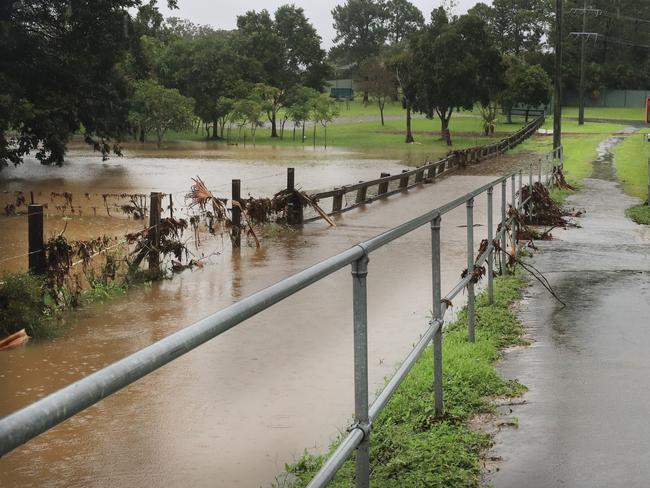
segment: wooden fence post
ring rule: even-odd
[[[232,222],[232,229],[231,238],[233,247],[238,248],[241,246],[241,209],[239,205],[241,197],[241,183],[239,179],[233,179],[232,182],[231,216]]]
[[[334,213],[336,212],[340,212],[342,208],[343,196],[343,191],[341,190],[340,192],[333,196],[332,212]]]
[[[357,204],[365,202],[367,198],[367,186],[362,186],[364,187],[361,187],[357,190],[356,201]],[[360,183],[362,183],[361,180]]]
[[[648,195],[647,202],[649,206],[650,204],[650,157],[648,160]]]
[[[148,243],[150,248],[148,253],[149,271],[153,276],[160,276],[160,255],[159,251],[160,241],[160,230],[162,193],[158,192],[151,192],[150,197],[150,212],[148,238]]]
[[[170,218],[173,219],[173,198],[171,192],[169,195],[169,206]]]
[[[30,274],[43,275],[46,273],[46,265],[44,245],[43,205],[39,204],[30,204],[28,207],[28,265]]]
[[[303,225],[303,208],[300,199],[295,195],[290,196],[287,203],[287,225]],[[287,190],[294,193],[295,187],[295,168],[287,168]]]
[[[403,177],[399,180],[399,188],[403,190],[407,188],[408,186],[409,177],[407,176]],[[404,173],[408,172],[408,170],[403,170],[402,173]]]
[[[417,171],[415,175],[415,183],[420,183],[423,181],[424,175],[424,171]]]
[[[389,182],[385,182],[379,183],[378,188],[378,195],[380,195],[385,194],[388,190],[388,188]],[[380,178],[384,178],[390,176],[390,174],[388,173],[383,173],[383,171],[380,175]]]

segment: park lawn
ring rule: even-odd
[[[650,143],[645,141],[645,135],[650,131],[646,130],[628,136],[613,148],[617,175],[626,193],[648,202],[648,158],[650,154]],[[650,225],[650,206],[646,203],[630,207],[626,211],[626,215],[639,224]]]
[[[580,126],[577,121],[570,120],[562,118],[562,133],[607,133],[612,134],[627,127],[625,124],[586,122],[584,125]],[[548,116],[544,125],[543,128],[549,130],[553,129],[553,116]]]
[[[490,436],[471,427],[470,422],[476,415],[496,412],[492,398],[519,396],[527,389],[519,383],[501,378],[495,367],[502,347],[525,344],[522,324],[518,321],[511,308],[512,304],[521,297],[521,288],[525,285],[520,277],[505,276],[495,279],[494,305],[488,305],[485,292],[477,297],[476,308],[477,325],[475,344],[467,342],[467,321],[465,311],[460,311],[458,320],[446,327],[443,339],[443,381],[445,416],[441,419],[434,419],[432,348],[427,348],[374,423],[371,438],[371,486],[378,488],[401,486],[413,488],[438,487],[473,487],[481,485],[483,470],[481,456],[491,444]],[[306,454],[288,468],[287,480],[276,485],[293,488],[304,487],[324,462],[324,457]],[[346,462],[330,484],[332,488],[354,487],[354,459]],[[516,419],[510,419],[511,424],[516,425]]]
[[[645,121],[645,106],[640,107],[627,108],[610,107],[585,107],[585,118],[592,118],[618,120]],[[578,107],[563,107],[562,112],[562,117],[577,118],[578,116]]]

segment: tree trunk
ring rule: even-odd
[[[313,143],[314,149],[316,146],[316,123],[314,123],[313,130]]]
[[[294,122],[293,127],[293,140],[295,143],[296,135],[296,125]]]
[[[380,102],[378,102],[379,110],[380,108],[380,114],[382,128],[385,124],[384,123],[384,104]]]
[[[140,126],[139,137],[139,142],[144,143],[145,141],[145,131]]]
[[[369,102],[369,93],[366,91],[364,91],[363,94],[363,101],[364,105],[367,105]]]
[[[305,139],[305,121],[303,121],[302,126],[302,138],[301,142],[304,143]]]
[[[219,126],[218,119],[214,119],[213,123],[212,138],[213,139],[219,139],[218,126]],[[209,138],[209,131],[207,135]]]
[[[406,136],[405,143],[412,143],[414,142],[414,138],[412,134],[411,123],[411,108],[409,103],[407,103],[406,106]]]
[[[324,129],[324,148],[327,149],[327,127],[325,124]]]
[[[277,138],[278,136],[277,130],[276,113],[272,113],[270,118],[271,126],[271,137],[273,138]]]
[[[507,112],[507,122],[508,124],[512,124],[512,107],[508,107]]]
[[[441,134],[442,138],[446,141],[446,146],[452,146],[452,141],[450,132],[449,127],[449,121],[451,117],[452,112],[450,108],[449,116],[445,110],[439,115],[441,122]]]

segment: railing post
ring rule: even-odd
[[[438,214],[431,223],[432,263],[432,280],[433,300],[432,315],[434,320],[441,320],[441,266],[441,255],[440,228],[441,218]],[[433,367],[434,375],[434,392],[435,414],[437,417],[442,415],[444,410],[443,397],[443,380],[442,357],[442,322],[433,338],[433,345],[434,363]]]
[[[232,179],[232,200],[231,209],[232,231],[231,239],[233,247],[238,248],[241,246],[241,209],[239,205],[241,194],[241,183],[239,179]]]
[[[494,267],[493,258],[494,258],[493,245],[493,187],[489,187],[487,193],[487,209],[488,245],[489,251],[487,260],[488,262],[488,302],[491,306],[493,302],[493,278],[494,272],[493,265]]]
[[[507,272],[507,257],[506,250],[507,246],[506,239],[506,215],[507,201],[506,197],[507,189],[507,178],[504,178],[501,184],[502,195],[501,212],[501,270],[500,268],[501,275],[505,275]]]
[[[367,289],[368,257],[364,255],[363,257],[352,263],[353,291],[353,323],[354,345],[354,377],[355,399],[355,424],[365,433],[364,438],[356,450],[356,488],[369,488],[369,444],[370,428],[368,394],[368,364],[367,341]]]
[[[473,207],[474,201],[472,197],[466,202],[467,216],[467,271],[470,276],[472,275],[474,270],[473,239]],[[468,329],[468,340],[471,342],[475,342],[475,333],[474,328],[475,324],[474,309],[474,284],[471,279],[470,280],[467,286],[468,296],[467,307]]]
[[[518,207],[516,203],[516,177],[514,173],[511,177],[511,205],[513,209],[517,209]],[[516,236],[516,223],[513,219],[511,233],[513,240],[515,240]]]
[[[47,266],[46,263],[44,245],[44,217],[42,204],[28,204],[28,268],[30,273],[38,275],[45,275]]]
[[[149,272],[156,277],[160,275],[160,255],[159,251],[160,243],[160,237],[161,207],[162,193],[158,192],[152,192],[150,195],[150,213],[148,238],[150,249],[149,248],[148,258]]]
[[[522,187],[523,171],[524,170],[520,169],[518,175],[519,176],[518,183],[518,192],[519,198],[517,206],[517,210],[520,210],[522,203]]]

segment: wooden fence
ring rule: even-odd
[[[430,162],[411,170],[404,170],[401,174],[393,175],[383,173],[377,179],[344,186],[329,190],[311,194],[310,198],[315,201],[331,198],[332,203],[330,215],[337,214],[378,199],[402,192],[426,182],[435,182],[436,178],[448,173],[459,167],[477,163],[504,153],[524,141],[532,135],[544,124],[545,118],[541,115],[517,131],[502,139],[491,144],[452,151],[444,158],[438,161]],[[355,192],[354,203],[343,208],[343,200],[346,195]],[[369,197],[369,188],[377,186],[377,192],[375,196]],[[389,183],[399,180],[398,187],[389,191]],[[305,222],[317,219],[321,217],[315,217],[304,220]]]

